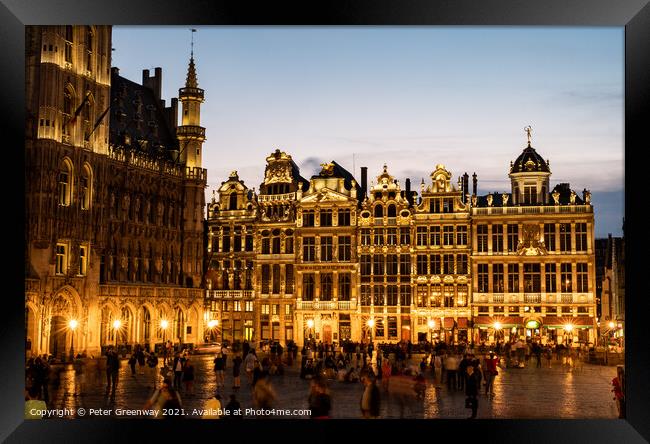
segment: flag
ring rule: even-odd
[[[83,108],[83,107],[88,101],[91,94],[91,93],[92,92],[88,91],[85,96],[84,99],[76,110],[73,116],[68,123],[69,124],[71,125],[75,123],[78,116],[81,112]]]
[[[110,102],[107,108],[102,113],[97,120],[92,129],[87,135],[87,138],[89,138],[99,125],[107,113],[110,109],[112,105],[112,102]],[[115,102],[116,98],[112,100]]]

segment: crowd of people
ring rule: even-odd
[[[416,348],[408,340],[393,344],[344,341],[337,345],[310,340],[301,349],[292,342],[283,347],[279,342],[265,344],[259,359],[257,350],[245,341],[236,352],[223,346],[212,359],[215,385],[216,389],[206,404],[209,408],[205,418],[236,418],[242,416],[228,413],[220,415],[214,412],[236,412],[241,406],[238,393],[242,386],[241,373],[245,374],[246,387],[250,390],[253,407],[271,409],[277,398],[272,382],[273,378],[282,378],[287,368],[299,363],[298,376],[311,382],[307,399],[312,418],[329,418],[332,408],[331,384],[359,384],[363,386],[359,403],[359,414],[365,418],[380,417],[382,400],[387,398],[400,409],[399,414],[403,418],[405,409],[424,399],[427,386],[446,387],[446,394],[465,393],[465,407],[471,410],[471,418],[476,418],[481,394],[488,399],[494,396],[494,382],[502,368],[521,368],[534,358],[536,367],[541,367],[544,357],[550,367],[553,356],[564,364],[574,365],[586,351],[579,348],[565,348],[560,344],[554,346],[519,340],[474,348],[467,344],[449,345],[442,342],[421,344]],[[153,383],[154,392],[146,406],[174,409],[182,405],[182,397],[195,395],[194,387],[195,373],[194,358],[185,350],[162,349],[162,360],[156,353],[135,345],[127,361],[131,377],[142,375]],[[105,371],[107,395],[115,396],[119,383],[121,360],[115,348],[109,347],[105,353],[105,359],[84,359],[79,354],[73,362],[75,377],[75,397],[82,392],[87,375],[99,377]],[[26,401],[50,403],[50,388],[58,389],[62,366],[53,366],[44,355],[28,360]],[[226,379],[233,383],[226,388]]]

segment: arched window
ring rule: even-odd
[[[237,193],[234,193],[234,192],[230,194],[229,201],[229,210],[236,210],[237,208]]]
[[[92,192],[92,170],[89,164],[85,164],[82,170],[79,187],[80,188],[79,193],[80,205],[82,210],[86,210],[90,209]]]
[[[379,218],[383,217],[383,206],[380,204],[379,204],[375,206],[374,213],[374,217]]]
[[[73,27],[71,26],[66,26],[65,29],[65,61],[69,63],[72,63],[72,54],[73,32]]]
[[[143,339],[145,343],[149,342],[150,338],[151,326],[151,316],[150,312],[146,307],[142,307],[143,313],[142,317],[143,321]]]
[[[58,197],[59,205],[64,206],[70,206],[72,199],[73,171],[72,162],[67,158],[61,162],[58,177]]]
[[[387,215],[389,218],[392,217],[396,217],[396,208],[394,204],[390,204],[388,207],[387,211]]]
[[[69,137],[71,133],[71,128],[73,124],[71,120],[73,116],[74,111],[73,107],[73,103],[75,96],[72,86],[69,84],[64,88],[63,95],[63,106],[62,110],[63,114],[62,125],[63,142],[69,142]]]
[[[132,330],[131,325],[132,318],[130,309],[127,307],[123,307],[121,310],[121,320],[120,318],[121,323],[120,328],[118,332],[118,343],[122,343],[126,344],[130,339],[130,335]]]
[[[185,319],[183,311],[178,307],[176,312],[175,327],[175,337],[180,341],[178,342],[183,343],[184,339],[185,325]]]

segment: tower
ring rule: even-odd
[[[551,174],[548,161],[544,160],[535,150],[531,145],[531,136],[532,128],[529,126],[525,128],[528,139],[528,144],[521,154],[511,165],[509,176],[511,181],[513,204],[518,205],[529,205],[548,204],[549,181]]]
[[[179,89],[179,99],[182,105],[182,117],[181,124],[177,129],[177,136],[180,146],[180,161],[188,168],[192,169],[196,167],[201,169],[202,161],[202,146],[205,139],[205,128],[200,126],[200,108],[201,104],[204,100],[204,90],[198,87],[198,84],[192,49],[188,70],[185,87]]]

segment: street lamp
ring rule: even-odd
[[[495,323],[494,321],[493,327],[495,331],[495,343],[498,343],[498,337],[499,333],[502,328],[502,324],[498,321],[496,321]]]
[[[367,325],[369,329],[370,333],[370,342],[372,342],[373,330],[373,328],[375,324],[374,319],[370,319],[367,321]]]
[[[160,321],[160,326],[163,331],[163,362],[165,366],[166,364],[167,355],[166,338],[166,330],[168,327],[168,321],[164,319]]]
[[[435,323],[434,320],[430,319],[428,322],[430,340],[433,345],[433,335],[432,331],[435,327]]]
[[[68,325],[72,332],[71,335],[71,342],[70,357],[71,361],[74,360],[74,334],[75,330],[78,325],[78,321],[75,319],[71,319],[68,324]]]
[[[214,319],[210,320],[209,320],[207,324],[210,332],[210,338],[212,341],[212,334],[214,330],[218,325],[218,320]]]
[[[121,326],[121,321],[118,319],[117,319],[113,322],[114,334],[114,344],[116,347],[117,343],[117,333]]]
[[[566,333],[571,333],[573,329],[573,325],[571,324],[566,324],[564,327],[565,334]],[[565,335],[565,341],[568,347],[569,343],[569,336]]]
[[[312,336],[312,329],[314,325],[314,323],[313,319],[308,319],[307,322],[307,326],[309,330],[309,337],[308,337],[311,342]]]

